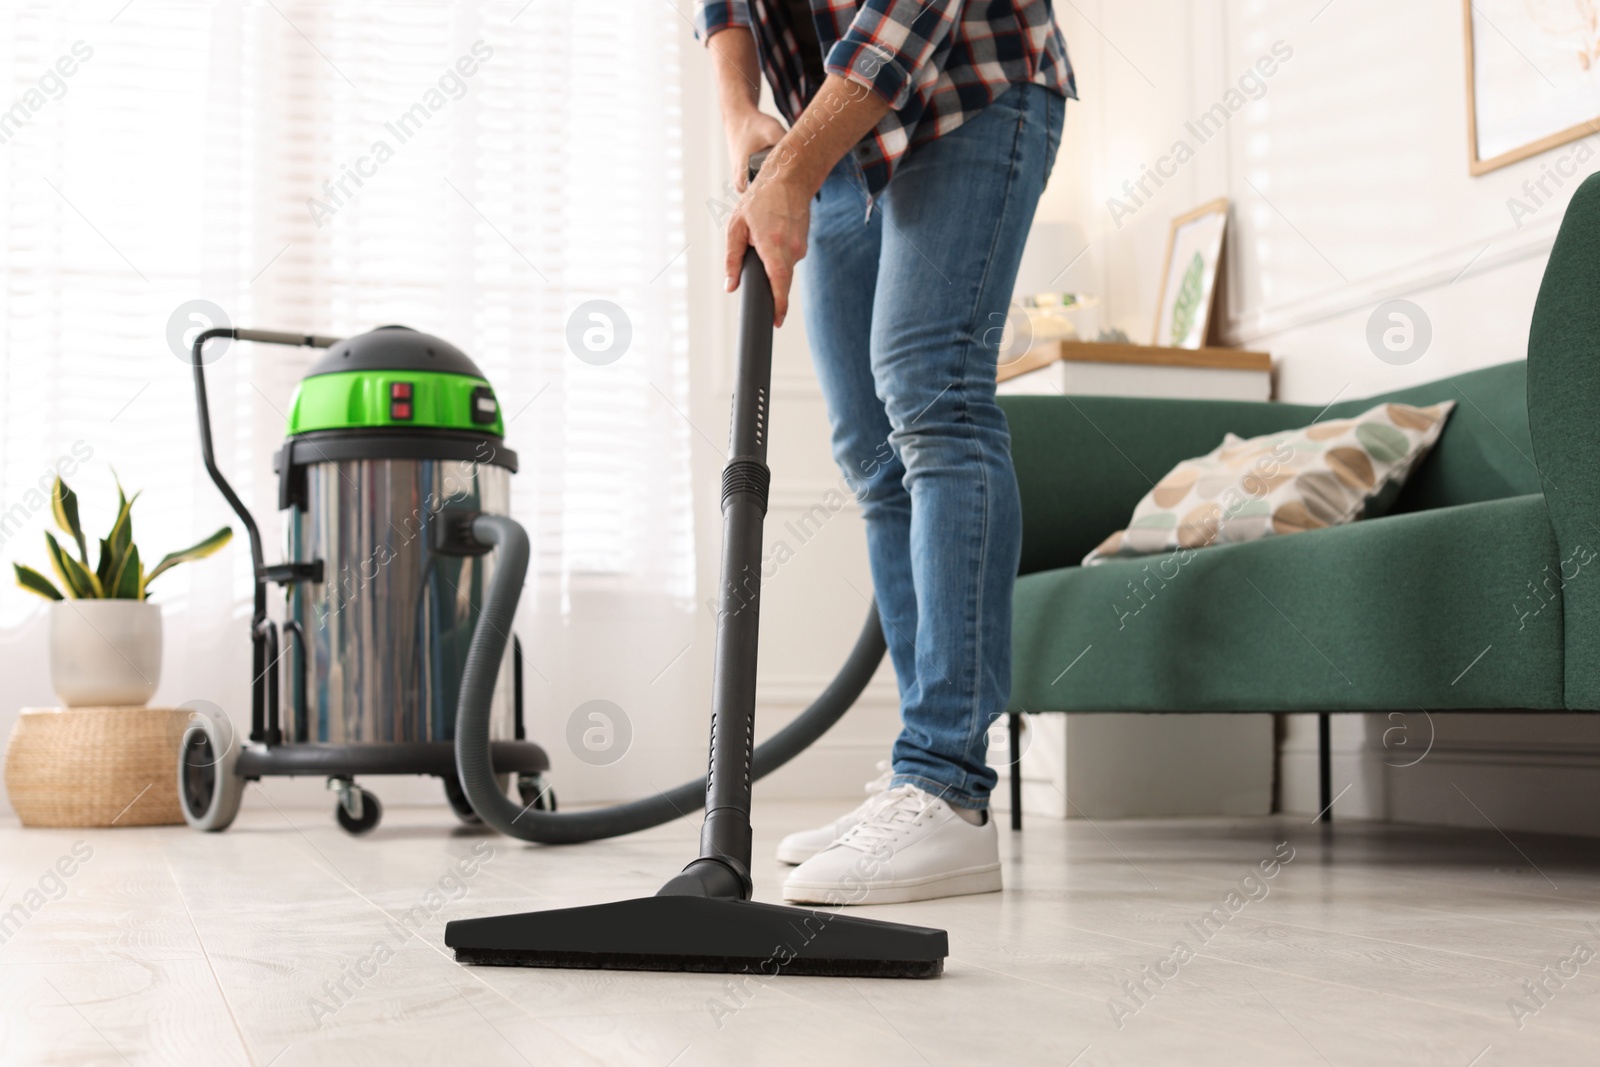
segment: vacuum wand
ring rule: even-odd
[[[763,266],[752,248],[744,261],[740,342],[731,417],[730,454],[722,479],[723,547],[711,715],[710,760],[703,790],[706,811],[699,856],[661,889],[661,894],[747,900],[752,896],[750,808],[754,773],[754,729],[760,601],[760,562],[770,474],[766,464],[772,347],[772,292]],[[521,808],[497,789],[488,754],[488,703],[529,557],[526,533],[510,518],[480,515],[472,523],[473,539],[495,546],[499,557],[483,609],[484,624],[475,629],[458,703],[456,750],[459,780],[473,808],[487,824],[513,836],[547,842],[583,841],[664,821],[647,817],[659,805],[646,800],[636,812],[550,813]],[[843,689],[820,698],[806,714],[805,735],[829,724],[860,694],[882,654],[881,630],[873,612],[845,672]],[[681,814],[680,801],[668,797],[668,815]]]
[[[732,406],[729,458],[722,476],[723,545],[711,718],[711,759],[699,861],[722,864],[736,876],[742,899],[750,897],[752,759],[760,603],[760,566],[770,475],[766,462],[772,347],[773,298],[765,269],[754,248],[748,248],[742,267],[742,299],[738,362]],[[663,892],[675,891],[672,882]]]

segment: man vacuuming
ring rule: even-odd
[[[784,899],[801,903],[885,903],[1000,890],[998,835],[987,804],[997,776],[986,762],[987,729],[1008,707],[1012,592],[1020,552],[1021,518],[1006,421],[995,400],[997,354],[1024,242],[1059,145],[1065,99],[1075,96],[1072,70],[1048,0],[702,0],[696,28],[711,52],[731,160],[742,185],[746,158],[772,149],[727,225],[727,287],[736,288],[746,247],[755,247],[772,282],[776,326],[786,319],[796,264],[805,259],[806,329],[832,427],[832,452],[863,507],[876,600],[899,685],[903,729],[892,750],[892,765],[864,804],[831,824],[785,838],[778,858],[798,865],[784,884]],[[789,128],[758,108],[763,73]]]

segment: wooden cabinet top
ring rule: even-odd
[[[1273,364],[1268,353],[1229,348],[1210,347],[1191,349],[1125,343],[1058,340],[1036,345],[1017,359],[998,368],[997,379],[1002,382],[1060,361],[1270,372]]]

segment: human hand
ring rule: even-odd
[[[774,301],[774,327],[780,327],[786,318],[795,264],[806,255],[808,241],[810,193],[800,187],[780,169],[768,169],[759,174],[728,221],[725,266],[727,292],[737,290],[746,249],[753,246],[766,269]]]
[[[786,129],[778,120],[758,110],[752,109],[740,117],[725,121],[725,132],[735,187],[741,193],[747,188],[747,162],[752,155],[776,145],[786,134]]]

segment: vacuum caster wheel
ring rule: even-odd
[[[458,778],[454,775],[441,776],[447,799],[452,810],[463,824],[471,826],[482,825],[482,819],[473,809]],[[508,793],[511,782],[511,775],[499,775],[497,780],[503,793]]]
[[[347,781],[340,781],[335,785],[340,795],[335,811],[338,823],[342,829],[353,835],[364,835],[378,826],[382,816],[382,805],[376,795]]]
[[[557,797],[546,776],[542,773],[528,775],[519,775],[517,781],[518,792],[524,804],[533,810],[553,812],[557,810]]]
[[[215,832],[225,830],[237,816],[245,782],[234,772],[239,753],[231,725],[225,718],[220,720],[203,711],[195,711],[180,742],[177,766],[177,789],[184,818],[188,825],[200,831]]]

